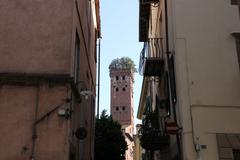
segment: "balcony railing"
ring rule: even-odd
[[[145,115],[145,117],[143,121],[143,124],[139,132],[141,144],[142,147],[147,150],[159,150],[169,145],[169,135],[167,135],[165,128],[165,118],[161,117],[158,117],[158,113],[157,112],[153,112]]]
[[[140,54],[139,67],[139,73],[144,76],[161,76],[163,72],[164,65],[163,44],[163,39],[161,38],[150,38],[147,40],[149,41],[144,43],[144,46]]]
[[[169,135],[165,134],[163,135],[159,130],[153,129],[145,129],[143,128],[144,131],[140,134],[142,134],[140,139],[142,148],[146,149],[147,150],[152,150],[152,151],[156,150],[160,150],[164,148],[169,145]]]

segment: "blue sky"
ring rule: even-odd
[[[138,8],[139,4],[138,0],[100,0],[101,29],[102,34],[101,47],[101,62],[100,95],[100,114],[103,109],[107,109],[109,114],[110,110],[110,80],[108,67],[112,60],[116,58],[120,58],[124,56],[129,56],[135,63],[138,70],[139,56],[140,52],[142,48],[142,43],[138,42],[138,16],[139,12]],[[136,116],[140,93],[141,92],[142,76],[139,75],[139,73],[135,73],[134,94],[134,106],[135,126],[138,121],[136,120]]]

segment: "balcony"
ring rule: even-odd
[[[162,38],[150,38],[146,43],[145,41],[144,46],[140,54],[139,69],[139,73],[144,76],[161,76],[163,73],[164,69],[164,65],[163,46]]]
[[[162,131],[151,129],[142,129],[146,131],[143,131],[140,139],[142,148],[144,148],[144,149],[153,151],[156,150],[160,150],[164,148],[169,145],[169,135],[164,135],[160,132]]]
[[[153,112],[151,113],[147,113],[143,121],[143,124],[139,132],[140,137],[141,145],[144,149],[153,151],[156,150],[160,150],[164,148],[169,145],[169,134],[168,136],[165,130],[165,119],[163,118],[159,118],[157,112]]]

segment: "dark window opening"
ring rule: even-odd
[[[233,5],[237,5],[239,10],[239,15],[240,13],[240,0],[231,0],[231,4]]]
[[[74,74],[73,72],[74,76],[74,82],[77,83],[79,79],[79,75],[80,59],[80,43],[79,36],[76,30],[75,44],[75,48],[74,63]]]
[[[118,90],[120,89],[116,88],[116,92],[120,91]]]
[[[87,79],[89,83],[90,77],[88,71],[86,71]]]
[[[70,152],[69,159],[71,160],[75,160],[76,158],[75,154],[72,152]]]
[[[169,79],[171,88],[171,93],[172,99],[174,104],[176,104],[177,99],[176,94],[176,89],[175,74],[175,69],[174,62],[174,58],[173,54],[170,58],[169,65],[169,77],[170,75]]]
[[[116,107],[116,111],[120,110],[119,109],[119,107]]]
[[[237,32],[231,34],[235,37],[236,41],[236,45],[237,55],[239,67],[240,69],[240,33],[235,33]]]
[[[125,80],[125,76],[124,77],[123,75],[122,80]]]
[[[124,92],[126,90],[124,86],[122,89]]]
[[[119,78],[120,77],[116,76],[116,80],[119,80]]]
[[[233,149],[233,160],[240,160],[240,149]]]
[[[240,5],[240,1],[238,0],[231,0],[231,4],[234,5]]]
[[[126,109],[124,105],[122,108],[122,110],[125,110]]]

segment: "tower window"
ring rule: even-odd
[[[125,105],[124,107],[123,105],[122,110],[126,110]]]
[[[120,89],[116,88],[116,92],[120,91],[118,90]]]
[[[122,80],[125,80],[125,76],[122,76]]]
[[[126,90],[124,86],[122,89],[124,92]]]
[[[119,76],[116,76],[116,80],[119,80]]]
[[[120,110],[119,109],[119,107],[116,107],[116,111]]]

